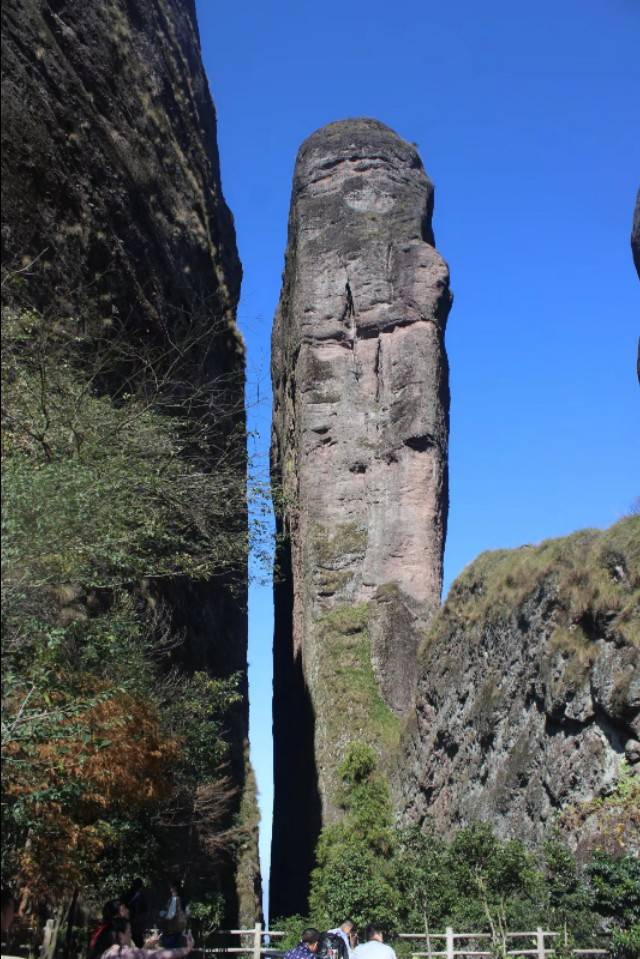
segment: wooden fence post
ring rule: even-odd
[[[454,959],[454,936],[452,927],[446,927],[446,949],[447,959]]]
[[[262,937],[262,925],[260,922],[256,922],[254,928],[253,957],[253,959],[261,959]]]
[[[541,927],[538,927],[536,931],[536,937],[537,959],[545,959],[546,955],[544,933]]]

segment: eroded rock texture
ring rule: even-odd
[[[234,323],[241,276],[232,218],[222,196],[216,139],[216,118],[203,69],[193,0],[7,0],[2,5],[2,263],[8,272],[23,270],[15,287],[20,300],[61,318],[75,317],[124,327],[132,341],[171,345],[178,329],[196,325],[202,345],[192,384],[225,381],[225,417],[220,444],[237,442],[240,460],[244,455],[244,350]],[[217,675],[246,674],[246,578],[239,576],[234,597],[227,588],[184,582],[167,591],[176,627],[185,632],[181,653],[188,665]],[[258,909],[259,882],[255,833],[240,865],[243,893],[234,910],[252,921]],[[242,795],[246,773],[247,697],[233,715],[232,773]],[[203,404],[216,416],[216,397]]]
[[[639,190],[636,202],[632,227],[631,243],[634,262],[639,276],[640,278],[640,192]]]
[[[632,226],[631,243],[633,258],[639,278],[640,276],[640,190],[637,197]],[[640,339],[639,337],[637,356],[637,366],[636,370],[638,379],[640,383]]]
[[[540,841],[556,821],[585,853],[592,844],[631,848],[640,846],[640,811],[635,803],[614,791],[627,762],[631,774],[640,770],[640,517],[630,517],[605,532],[585,531],[540,545],[483,554],[456,580],[420,651],[417,708],[403,735],[402,759],[395,786],[404,821],[421,823],[430,818],[441,832],[479,819],[491,822],[502,835]]]
[[[272,465],[274,480],[282,488],[283,502],[277,504],[282,543],[278,555],[280,579],[276,584],[275,685],[275,810],[272,873],[272,913],[303,910],[311,853],[319,827],[334,816],[336,768],[349,740],[371,741],[382,753],[397,740],[400,718],[413,700],[417,641],[439,605],[447,508],[448,369],[442,337],[451,301],[447,266],[436,250],[431,227],[433,189],[415,148],[378,121],[360,119],[333,123],[312,135],[300,148],[295,169],[283,287],[273,333],[272,371],[274,390]]]

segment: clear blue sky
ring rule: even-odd
[[[455,297],[446,338],[451,370],[451,506],[446,558],[446,586],[482,550],[537,541],[587,526],[606,526],[623,514],[640,491],[639,388],[635,375],[636,338],[640,332],[640,287],[628,249],[631,217],[640,178],[640,0],[403,0],[344,0],[217,3],[197,0],[204,58],[216,107],[224,193],[236,219],[244,279],[239,318],[248,348],[252,426],[260,435],[254,448],[266,458],[270,423],[269,342],[272,317],[279,294],[293,164],[300,141],[326,122],[353,116],[376,117],[416,144],[436,188],[435,230],[437,246],[449,263]],[[251,739],[263,806],[263,869],[268,855],[271,791],[271,592],[256,585],[251,592],[250,629]],[[261,403],[253,405],[259,381]]]

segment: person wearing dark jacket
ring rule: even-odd
[[[143,946],[148,913],[148,905],[144,887],[144,881],[140,878],[136,878],[133,882],[131,888],[123,898],[128,908],[130,917],[133,943],[139,948]]]
[[[93,932],[89,940],[88,959],[98,959],[103,953],[113,943],[112,926],[116,918],[128,919],[129,915],[129,910],[124,901],[120,899],[113,899],[106,902],[102,911],[102,921]]]
[[[302,934],[301,940],[299,944],[291,950],[285,954],[284,959],[312,959],[317,951],[321,936],[320,932],[316,928],[308,927]]]

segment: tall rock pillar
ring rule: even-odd
[[[435,249],[431,224],[434,192],[416,149],[378,121],[358,119],[333,123],[313,134],[301,147],[295,169],[283,287],[273,330],[272,374],[274,387],[272,464],[280,538],[275,589],[275,682],[274,686],[275,796],[271,910],[274,915],[304,908],[313,847],[321,825],[335,817],[336,769],[350,740],[367,740],[383,756],[397,741],[400,719],[413,701],[417,645],[440,600],[447,511],[448,371],[443,336],[451,301],[448,267]]]

